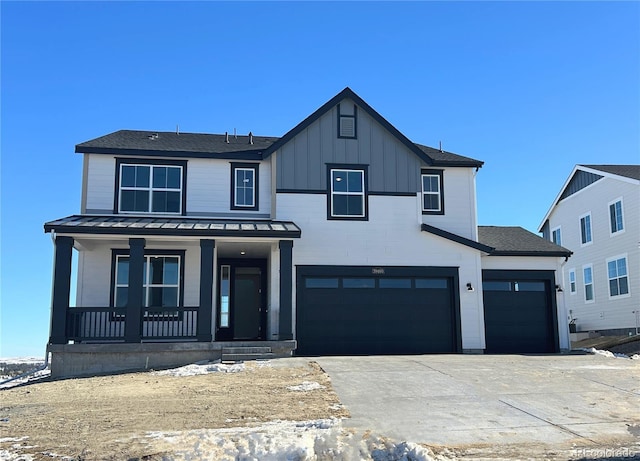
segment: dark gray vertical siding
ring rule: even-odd
[[[549,223],[550,222],[546,221],[543,226],[542,229],[542,235],[545,240],[551,240],[549,225]]]
[[[578,169],[563,192],[560,198],[562,200],[567,197],[573,194],[595,182],[603,177],[603,176],[596,174],[579,170]]]
[[[278,154],[276,187],[280,190],[326,190],[326,163],[369,164],[369,190],[373,192],[396,193],[416,193],[419,189],[419,169],[426,166],[414,153],[410,151],[374,120],[364,110],[358,110],[357,131],[357,139],[338,139],[337,134],[337,109],[333,108],[279,150]]]

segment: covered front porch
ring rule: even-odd
[[[205,219],[104,216],[72,216],[45,224],[45,232],[52,232],[55,249],[50,342],[50,351],[69,356],[71,350],[107,351],[107,345],[129,348],[136,344],[152,354],[157,348],[176,351],[168,343],[193,351],[222,350],[224,343],[286,342],[289,354],[294,347],[292,327],[292,261],[293,239],[300,237],[300,229],[292,222]],[[75,306],[70,306],[72,267],[72,252],[79,249],[78,296]],[[194,347],[194,343],[215,343]]]

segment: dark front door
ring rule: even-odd
[[[220,259],[218,269],[218,280],[217,325],[216,340],[266,340],[266,260],[230,260]]]

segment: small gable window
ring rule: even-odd
[[[343,103],[337,105],[338,119],[338,138],[348,138],[353,139],[357,138],[357,107],[351,103]]]
[[[562,228],[558,227],[552,230],[551,237],[551,241],[556,244],[558,245],[562,245],[561,229]]]
[[[231,210],[245,210],[258,211],[258,171],[259,165],[254,163],[231,163]]]
[[[443,170],[431,170],[423,169],[421,173],[422,195],[422,210],[423,214],[444,214],[443,189]]]

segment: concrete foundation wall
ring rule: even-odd
[[[128,344],[124,343],[110,344],[82,344],[48,345],[48,351],[51,355],[51,374],[53,378],[66,378],[158,369],[163,369],[187,365],[195,362],[217,360],[221,359],[223,348],[232,347],[270,347],[275,357],[289,357],[296,346],[296,341],[243,341],[203,343],[144,343]]]

